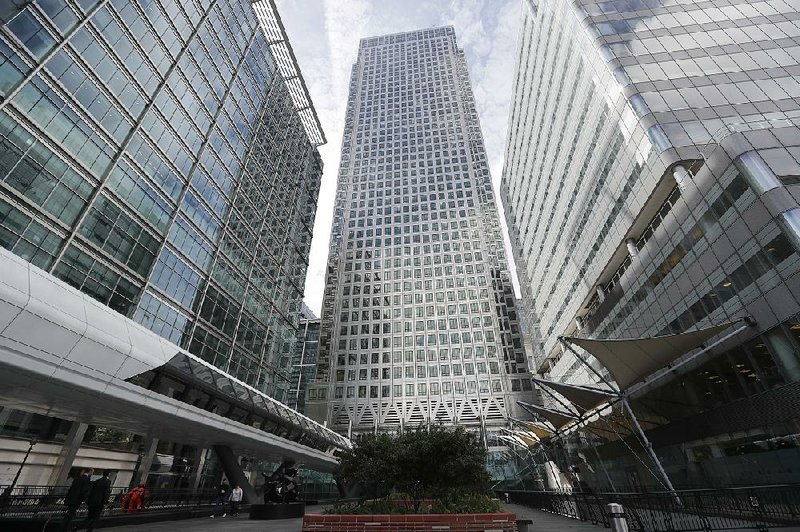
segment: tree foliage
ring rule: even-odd
[[[488,489],[489,476],[486,470],[486,450],[476,436],[460,427],[454,429],[435,426],[430,428],[407,431],[399,435],[377,434],[363,435],[356,440],[354,448],[340,455],[339,479],[346,485],[361,487],[374,496],[385,496],[398,492],[407,494],[412,500],[433,499],[446,502],[456,496],[463,498],[464,494],[485,494]]]

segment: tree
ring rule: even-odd
[[[435,426],[430,428],[408,431],[398,436],[383,434],[362,436],[357,439],[353,449],[341,454],[338,475],[341,481],[349,485],[358,485],[378,496],[385,496],[393,492],[407,493],[413,500],[432,499],[447,501],[455,492],[483,494],[488,490],[489,475],[486,471],[486,450],[476,436],[461,427],[449,428]]]
[[[397,474],[395,470],[397,461],[390,458],[393,454],[396,446],[391,436],[387,434],[369,434],[359,436],[353,449],[341,453],[337,476],[338,480],[349,487],[357,487],[364,493],[374,496],[380,497],[388,495],[394,485]]]

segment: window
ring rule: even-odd
[[[36,17],[32,14],[30,8],[23,10],[9,22],[6,27],[17,37],[28,50],[35,59],[40,60],[55,46],[55,39]]]

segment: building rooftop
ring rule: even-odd
[[[313,146],[320,146],[327,142],[322,126],[311,99],[309,93],[276,6],[274,0],[255,0],[252,5],[267,38],[267,43],[277,64],[278,69],[288,88],[293,104],[301,119],[306,132]]]
[[[360,49],[371,46],[400,42],[404,41],[411,37],[412,38],[418,34],[422,34],[439,30],[440,35],[450,35],[455,36],[455,30],[451,24],[446,26],[439,26],[408,31],[389,34],[362,38],[359,47]]]

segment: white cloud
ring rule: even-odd
[[[351,68],[356,59],[359,40],[366,37],[448,24],[454,25],[460,48],[465,49],[492,175],[496,190],[501,175],[519,18],[521,7],[519,0],[452,0],[448,3],[417,0],[277,0],[279,10],[329,143],[319,149],[325,166],[314,231],[308,275],[305,288],[305,301],[314,312],[319,312],[322,298],[341,144]]]

